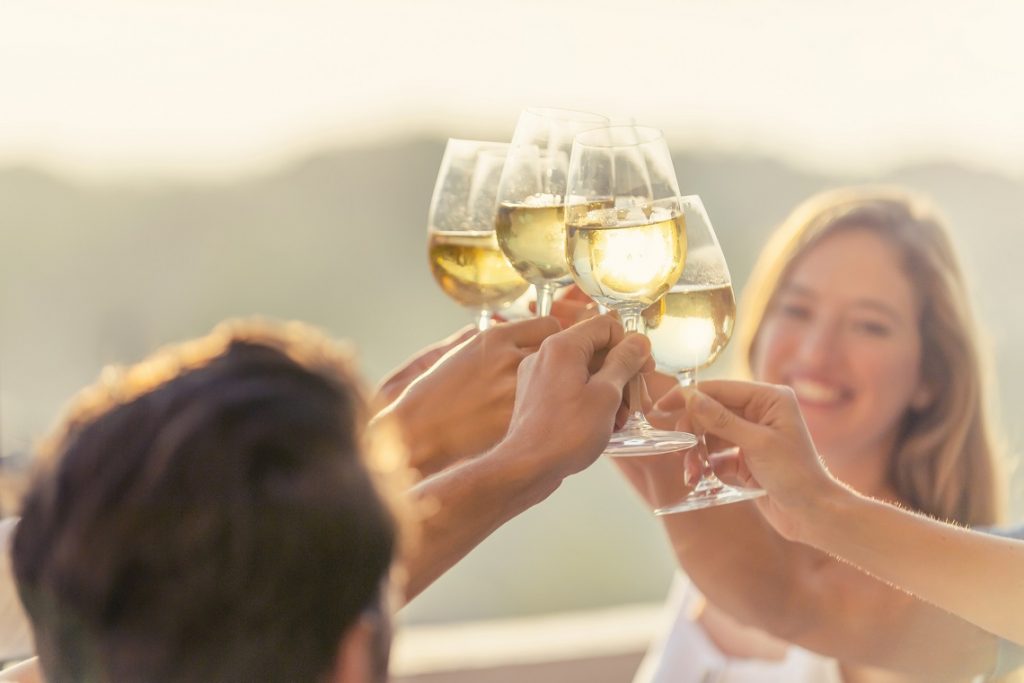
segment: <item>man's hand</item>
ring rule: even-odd
[[[545,338],[538,351],[519,362],[514,407],[507,436],[484,454],[445,469],[413,487],[413,496],[424,503],[422,525],[424,539],[419,552],[406,560],[410,575],[407,595],[412,598],[505,522],[548,497],[561,483],[564,478],[589,466],[606,447],[626,383],[651,362],[649,341],[639,335],[625,335],[619,321],[602,315]],[[539,325],[558,326],[553,317],[524,322]]]
[[[450,336],[417,352],[402,365],[394,369],[382,380],[375,393],[374,398],[375,411],[380,412],[397,399],[408,386],[426,372],[441,358],[454,348],[463,344],[474,336],[478,329],[474,326],[467,326]]]
[[[618,320],[606,315],[591,318],[545,340],[537,353],[526,359],[519,367],[519,382],[507,442],[514,443],[524,459],[539,460],[534,466],[548,469],[554,476],[561,478],[583,470],[595,460],[607,444],[622,400],[623,388],[636,373],[653,368],[648,339],[638,334],[626,335]]]
[[[396,417],[410,451],[410,464],[424,475],[438,471],[463,458],[485,452],[506,434],[516,393],[516,378],[520,363],[538,348],[545,339],[560,329],[554,317],[530,319],[497,325],[451,348],[426,371],[412,381],[385,412]]]

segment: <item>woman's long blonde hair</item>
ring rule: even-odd
[[[997,523],[1003,516],[1004,497],[1000,483],[1001,459],[997,454],[989,406],[986,357],[979,342],[962,272],[944,221],[928,201],[891,188],[847,188],[820,193],[798,206],[773,235],[758,260],[745,289],[741,305],[742,316],[737,334],[738,357],[748,377],[761,326],[779,287],[788,276],[795,262],[822,238],[841,230],[870,230],[891,245],[900,256],[919,303],[919,331],[921,339],[921,377],[931,396],[931,404],[923,410],[908,410],[890,460],[888,477],[903,503],[932,516],[972,526]]]

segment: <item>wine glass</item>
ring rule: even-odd
[[[567,168],[574,137],[577,133],[608,125],[608,119],[600,115],[561,109],[543,109],[531,108],[522,112],[517,123],[501,177],[498,194],[499,205],[495,223],[499,246],[515,268],[536,290],[536,316],[549,315],[554,291],[572,282],[565,257],[564,200]]]
[[[565,206],[566,239],[565,252],[571,273],[579,288],[601,305],[618,312],[626,330],[642,332],[642,312],[665,294],[683,271],[687,247],[687,234],[676,178],[667,143],[658,129],[625,125],[587,131],[576,136],[569,164]],[[628,383],[629,417],[621,430],[613,434],[604,453],[617,456],[648,455],[690,448],[697,443],[692,433],[659,430],[650,425],[642,411],[643,378],[638,375]]]
[[[521,278],[499,249],[494,228],[497,186],[509,146],[504,143],[455,139],[449,139],[440,166],[428,215],[428,250],[432,274],[446,295],[472,311],[479,331],[486,329],[490,324],[492,314],[520,297],[530,285]]]
[[[730,339],[735,321],[736,305],[728,267],[707,213],[700,198],[696,195],[681,198],[681,202],[687,230],[688,251],[684,270],[667,294],[643,312],[645,326],[659,370],[675,375],[682,387],[696,387],[698,369],[706,367],[715,361]],[[756,498],[764,494],[764,490],[733,487],[725,484],[718,479],[708,461],[707,445],[703,434],[697,434],[697,448],[692,452],[699,464],[700,478],[688,495],[677,503],[656,509],[654,514],[661,515],[698,509]]]

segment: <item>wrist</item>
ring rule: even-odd
[[[799,513],[800,517],[795,540],[805,544],[820,548],[827,543],[829,537],[841,532],[844,525],[855,516],[854,510],[860,497],[855,491],[832,477],[816,488],[814,494],[808,497],[805,506]]]
[[[511,433],[483,456],[495,464],[516,501],[517,513],[541,502],[551,495],[560,485],[565,477],[547,464],[555,461],[546,455],[545,446],[526,439],[519,438],[516,434]]]
[[[381,419],[392,421],[397,428],[405,445],[409,466],[426,476],[444,468],[444,448],[440,439],[441,425],[429,416],[420,401],[407,392],[376,417],[375,421]]]

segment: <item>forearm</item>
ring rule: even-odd
[[[813,524],[806,525],[806,542],[838,556],[868,572],[995,634],[1024,645],[1024,619],[1019,608],[1024,604],[1024,542],[992,536],[950,525],[851,493],[823,500]]]
[[[530,465],[529,458],[515,457],[520,446],[503,442],[486,454],[448,469],[418,484],[410,493],[422,515],[419,538],[414,541],[412,556],[405,562],[408,572],[407,599],[411,600],[504,523],[549,496],[560,485],[561,479]]]
[[[801,564],[806,561],[807,553],[792,552],[794,545],[787,542],[776,533],[752,504],[734,504],[661,517],[668,538],[678,562],[709,600],[739,620],[785,638],[788,634],[807,629],[808,611],[792,601],[795,591],[793,586],[805,572]],[[684,483],[685,456],[669,455],[639,459],[617,459],[616,463],[625,478],[644,500],[648,507],[654,509],[675,503],[690,490]]]
[[[855,560],[845,551],[870,545],[872,533],[887,532],[886,520],[866,518],[859,507],[864,501],[830,475],[823,466],[801,416],[795,395],[787,388],[739,382],[711,381],[702,384],[702,393],[690,395],[686,410],[712,435],[741,447],[741,458],[721,463],[733,466],[733,475],[767,489],[768,495],[757,501],[757,510],[779,531],[774,542],[788,545],[793,557],[812,557],[813,561],[795,564],[790,557],[783,571],[794,571],[788,582],[751,577],[718,589],[736,591],[732,604],[753,590],[790,591],[779,603],[783,615],[757,614],[746,620],[814,651],[833,656],[843,662],[927,675],[928,680],[960,679],[992,670],[996,658],[997,638],[983,630],[866,573],[851,564],[834,560],[821,551]],[[740,566],[755,574],[768,564],[768,579],[780,575],[770,565],[777,561],[747,537],[752,533],[762,534],[758,526],[725,536],[726,544],[740,547],[730,552]],[[896,543],[882,547],[873,559],[882,560],[901,551]],[[819,549],[785,540],[808,542]],[[770,603],[761,597],[760,608]],[[853,501],[848,507],[838,501]]]
[[[806,628],[807,611],[794,602],[793,579],[803,573],[798,564],[802,559],[799,555],[787,552],[787,543],[770,528],[753,505],[734,504],[716,508],[667,516],[662,519],[675,555],[681,567],[710,601],[743,623],[755,626],[783,638]]]
[[[937,680],[953,680],[989,671],[995,660],[996,639],[980,629],[825,556],[817,550],[787,541],[774,532],[752,504],[739,504],[695,513],[691,512],[667,518],[665,523],[681,566],[711,602],[744,623],[766,631],[779,638],[845,662],[925,674]]]

